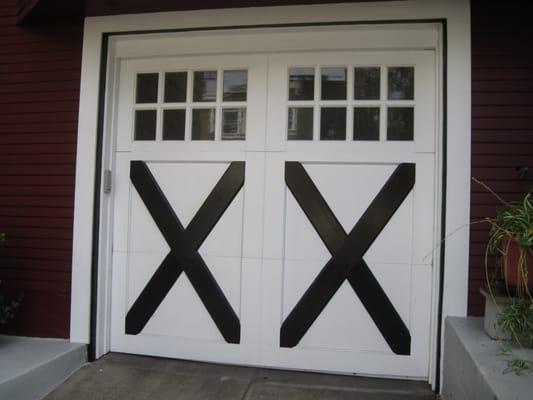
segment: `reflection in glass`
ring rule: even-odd
[[[346,108],[321,108],[320,135],[320,140],[345,140],[346,136]]]
[[[321,100],[346,100],[346,68],[336,68],[322,68],[321,73]]]
[[[390,67],[388,70],[388,100],[414,100],[414,67]]]
[[[187,72],[171,72],[169,73],[165,73],[165,81],[164,102],[186,102],[187,84]]]
[[[387,140],[396,141],[408,141],[413,140],[414,134],[414,109],[411,107],[408,108],[392,107],[388,109],[387,122]]]
[[[246,101],[247,97],[247,70],[230,70],[228,71],[224,71],[223,84],[223,101]]]
[[[193,101],[198,102],[212,101],[216,101],[217,81],[217,71],[195,71],[194,74]]]
[[[136,95],[136,103],[157,103],[158,87],[158,73],[143,73],[141,74],[137,74]]]
[[[157,110],[135,110],[134,135],[134,140],[141,141],[148,141],[155,140],[156,136],[156,130]]]
[[[289,100],[314,100],[314,68],[310,67],[305,67],[303,68],[290,68],[289,73]]]
[[[176,110],[164,110],[163,113],[163,135],[162,133],[163,140],[184,140],[185,130],[185,109],[178,109]]]
[[[354,100],[380,100],[380,67],[358,67],[354,69]]]
[[[215,117],[216,113],[214,107],[209,109],[193,109],[192,114],[192,140],[214,140],[215,132]]]
[[[222,140],[245,140],[246,120],[246,108],[233,108],[231,109],[223,109],[222,114]]]
[[[313,140],[313,107],[299,108],[292,107],[288,109],[288,129],[287,140]]]
[[[354,140],[379,140],[380,116],[380,109],[377,107],[366,108],[366,107],[354,108]]]

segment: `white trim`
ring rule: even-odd
[[[445,293],[442,316],[466,316],[468,289],[468,255],[469,233],[465,226],[469,223],[470,181],[471,91],[470,52],[470,8],[468,0],[409,0],[388,2],[271,7],[158,13],[86,18],[83,45],[76,169],[71,312],[71,341],[88,343],[90,338],[91,254],[96,147],[101,47],[103,34],[107,32],[118,32],[234,26],[357,21],[375,21],[437,19],[447,19],[448,76],[447,167],[446,230],[448,234],[463,226],[447,240],[445,257],[447,266],[444,285]],[[100,333],[105,332],[106,326],[105,310],[109,305],[99,303],[98,324]],[[102,355],[109,347],[104,335],[98,334],[97,353]],[[97,293],[107,293],[105,284],[100,280]],[[106,201],[103,201],[101,213],[105,216]],[[114,65],[110,63],[107,71],[113,71]],[[105,271],[100,271],[100,277],[105,276]],[[101,253],[106,255],[105,249],[101,248]],[[103,303],[109,303],[102,295]],[[106,119],[104,124],[112,123]]]

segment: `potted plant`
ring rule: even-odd
[[[510,203],[506,202],[489,188],[482,184],[486,188],[502,202],[503,206],[494,218],[485,218],[491,226],[485,261],[489,252],[500,256],[501,266],[500,276],[505,283],[499,287],[489,280],[489,275],[487,261],[485,264],[488,288],[482,291],[486,298],[485,329],[490,336],[496,339],[512,339],[521,347],[533,347],[533,203],[531,199],[531,193],[527,193],[520,202]],[[510,369],[519,374],[525,370],[531,370],[533,366],[532,360],[517,358],[509,361]]]
[[[533,299],[531,295],[533,287],[533,203],[531,199],[531,193],[528,193],[521,202],[513,203],[506,203],[494,218],[487,219],[491,225],[490,236],[487,247],[488,251],[501,256],[502,264],[502,276],[504,280],[506,289],[509,294],[516,294],[518,298],[526,298]]]

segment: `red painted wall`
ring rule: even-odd
[[[33,22],[27,27],[16,27],[16,0],[4,0],[0,9],[0,230],[7,233],[8,241],[0,247],[0,279],[5,279],[10,290],[24,292],[25,297],[18,318],[8,331],[22,335],[68,337],[69,321],[72,227],[76,134],[82,38],[82,23],[71,19],[67,22]],[[472,175],[480,178],[509,200],[517,199],[531,186],[533,171],[533,29],[525,12],[516,6],[492,6],[488,1],[474,0],[472,9],[473,91]],[[478,315],[483,311],[478,289],[483,283],[483,255],[488,227],[477,224],[470,226],[471,236],[469,314]],[[158,11],[168,9],[170,2],[163,0],[148,2],[117,0],[90,0],[87,12],[93,16],[125,12]],[[494,213],[498,205],[497,201],[478,186],[472,185],[472,219],[477,220]],[[212,1],[201,2],[200,8],[227,6],[289,3],[289,1]],[[517,179],[516,166],[530,166],[527,179]],[[181,3],[170,8],[186,7]],[[298,3],[321,2],[303,0]]]
[[[504,3],[481,0],[473,0],[472,5],[472,144],[472,175],[487,184],[507,201],[519,200],[533,186],[533,26],[530,13],[524,3],[516,0]],[[488,224],[473,224],[470,229],[471,237],[470,252],[469,315],[483,315],[483,299],[479,293],[479,287],[485,284],[484,252],[489,228]],[[471,211],[472,221],[478,221],[488,216],[493,216],[500,205],[498,201],[478,184],[472,183]],[[521,166],[529,167],[529,172],[522,180],[514,169]],[[491,257],[488,262],[490,267],[495,266],[495,260]]]
[[[82,39],[82,21],[63,23],[53,22],[23,27],[16,26],[16,0],[3,0],[0,6],[0,232],[6,232],[7,241],[0,245],[0,278],[11,292],[23,292],[24,296],[20,311],[8,332],[24,335],[50,337],[69,337],[72,221],[76,137]]]

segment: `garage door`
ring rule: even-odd
[[[216,362],[332,372],[420,378],[428,377],[432,292],[435,203],[435,54],[431,51],[346,51],[338,52],[180,57],[121,61],[117,106],[114,226],[113,250],[112,351]]]

